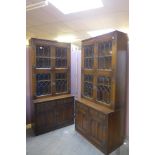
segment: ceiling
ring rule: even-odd
[[[92,10],[69,14],[65,15],[62,13],[51,4],[47,5],[47,6],[36,9],[29,11],[26,12],[26,19],[27,39],[33,37],[45,39],[55,40],[56,37],[60,35],[66,35],[71,34],[76,36],[77,40],[75,44],[86,38],[90,38],[90,36],[86,32],[101,29],[107,29],[111,28],[119,30],[126,32],[128,32],[129,18],[129,1],[127,0],[102,0],[105,7]],[[40,2],[42,0],[27,0],[27,5],[30,4],[37,3],[35,2]]]

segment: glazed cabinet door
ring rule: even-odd
[[[81,93],[82,97],[86,98],[90,100],[92,100],[94,98],[94,94],[93,90],[94,86],[94,76],[93,76],[95,65],[96,67],[95,54],[95,45],[91,43],[89,43],[85,45],[82,48],[82,64],[81,79],[82,83],[81,84]]]
[[[56,95],[60,95],[69,93],[70,89],[69,74],[70,73],[65,70],[58,70],[60,71],[55,71],[55,75],[54,73],[53,77],[54,75],[53,80],[54,78],[53,83],[53,87],[54,85],[53,89],[53,93]]]

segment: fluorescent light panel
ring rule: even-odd
[[[47,0],[51,3],[58,9],[65,14],[73,13],[87,10],[98,8],[103,7],[103,5],[102,0]]]
[[[70,42],[68,43],[73,42],[77,40],[75,36],[73,35],[62,35],[57,37],[53,40],[55,40],[59,42]]]

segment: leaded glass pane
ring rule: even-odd
[[[105,104],[110,104],[111,102],[111,79],[112,78],[108,77],[100,76],[102,77],[98,77],[97,84],[97,100],[103,102],[107,103]]]
[[[48,74],[36,74],[36,95],[38,96],[51,94],[51,77],[50,73],[46,73]]]
[[[88,45],[90,46],[85,46],[84,49],[84,68],[91,69],[93,68],[94,62],[94,46],[92,45]]]
[[[84,96],[92,98],[93,94],[93,76],[91,75],[84,75]]]
[[[98,68],[101,69],[111,69],[112,61],[112,42],[110,41],[106,42],[104,42],[99,44],[98,47]]]
[[[36,46],[36,67],[39,68],[50,68],[51,66],[50,51],[50,47],[48,46]]]
[[[56,73],[56,93],[58,93],[67,92],[67,73]]]
[[[56,54],[54,55],[56,55],[56,59],[55,64],[56,68],[63,68],[67,67],[67,48],[58,48],[57,46],[56,50]]]

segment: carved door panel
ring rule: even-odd
[[[35,122],[35,128],[37,131],[35,132],[39,132],[42,131],[44,126],[45,126],[45,117],[44,112],[45,114],[44,110],[45,112],[44,103],[40,104],[36,104],[35,107],[36,105],[35,110],[35,120],[36,124]]]
[[[88,111],[87,107],[81,105],[81,107],[80,105],[77,109],[76,115],[78,115],[76,117],[77,127],[82,133],[87,134],[89,133],[89,124]]]
[[[65,104],[65,120],[66,122],[71,121],[73,120],[74,116],[74,108],[73,104],[67,104],[69,103]]]
[[[107,129],[105,117],[104,115],[92,110],[93,111],[89,111],[91,112],[90,123],[90,136],[91,140],[102,147],[106,144],[106,134],[107,130],[105,129]]]
[[[55,127],[55,104],[50,102],[46,102],[48,103],[45,105],[46,112],[45,110],[45,126],[47,130],[49,130]]]
[[[57,100],[57,101],[56,105],[57,103],[56,108],[56,124],[58,125],[62,125],[65,121],[65,107],[63,101],[64,100]]]

